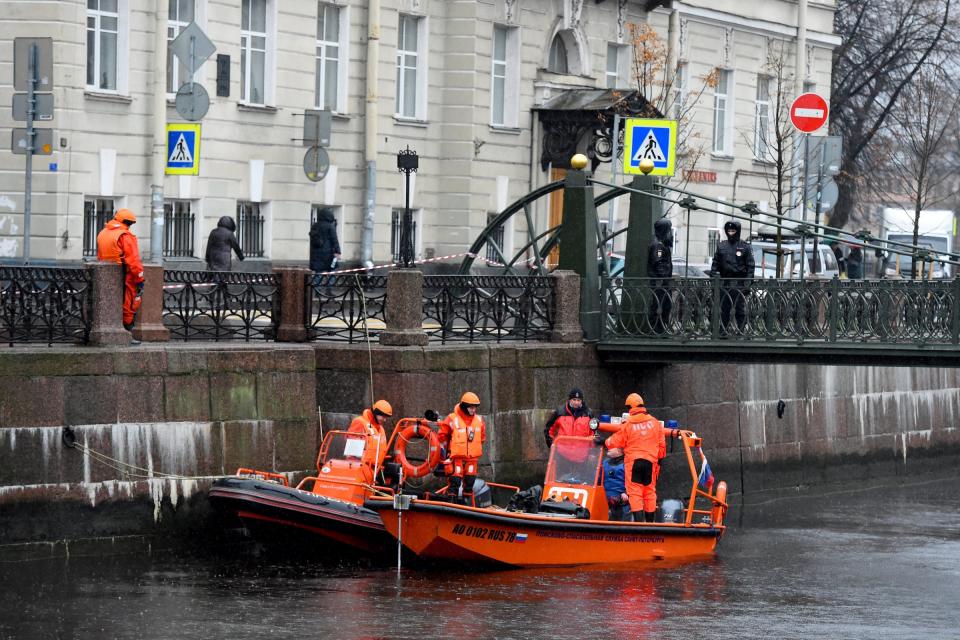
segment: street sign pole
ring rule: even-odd
[[[820,160],[818,165],[817,188],[815,211],[815,223],[814,232],[815,230],[813,249],[813,273],[818,273],[821,271],[820,267],[819,244],[819,229],[822,197],[826,144],[820,144]]]
[[[22,253],[24,265],[29,264],[30,256],[31,213],[32,203],[32,160],[36,136],[34,129],[34,118],[36,105],[35,92],[35,85],[37,81],[37,47],[36,43],[31,43],[29,49],[27,103],[27,121],[26,125],[28,142],[26,152],[24,212],[23,226],[24,230],[24,239]]]
[[[810,133],[804,133],[803,156],[804,160],[803,165],[803,177],[802,184],[804,185],[801,192],[800,202],[801,210],[801,222],[806,222],[806,214],[807,210],[806,199],[806,186],[808,183],[808,162],[806,161],[809,151],[809,143]]]

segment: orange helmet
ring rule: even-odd
[[[637,393],[632,393],[627,396],[625,401],[625,405],[632,408],[637,407],[644,407],[644,399]]]
[[[388,417],[392,417],[392,406],[386,400],[380,399],[375,402],[372,407],[374,412],[378,412]]]
[[[475,393],[471,392],[465,392],[461,398],[460,403],[466,405],[475,405],[479,406],[480,402],[479,397]]]
[[[114,220],[119,221],[117,222],[132,224],[136,223],[136,217],[131,210],[125,208],[121,208],[115,213]]]

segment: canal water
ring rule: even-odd
[[[404,569],[331,561],[306,561],[238,551],[184,555],[164,554],[0,563],[0,638],[252,639],[257,638],[458,638],[765,638],[960,638],[960,509],[956,480],[915,481],[905,486],[793,496],[735,508],[715,559],[680,565],[611,566],[559,570],[514,570],[475,572]]]

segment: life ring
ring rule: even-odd
[[[394,460],[401,465],[405,476],[415,478],[424,476],[430,472],[439,461],[439,445],[437,434],[425,425],[417,423],[409,425],[398,434],[394,454]],[[427,459],[421,464],[416,466],[409,462],[406,455],[407,444],[414,438],[422,438],[427,440],[429,447],[429,453]]]
[[[727,485],[725,481],[720,481],[717,486],[714,498],[715,500],[714,506],[712,510],[711,517],[713,524],[718,526],[721,525],[727,508],[722,503],[726,503],[727,489]]]

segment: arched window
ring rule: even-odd
[[[563,74],[568,74],[569,71],[566,46],[560,33],[557,33],[552,41],[550,49],[547,70],[554,73]]]

